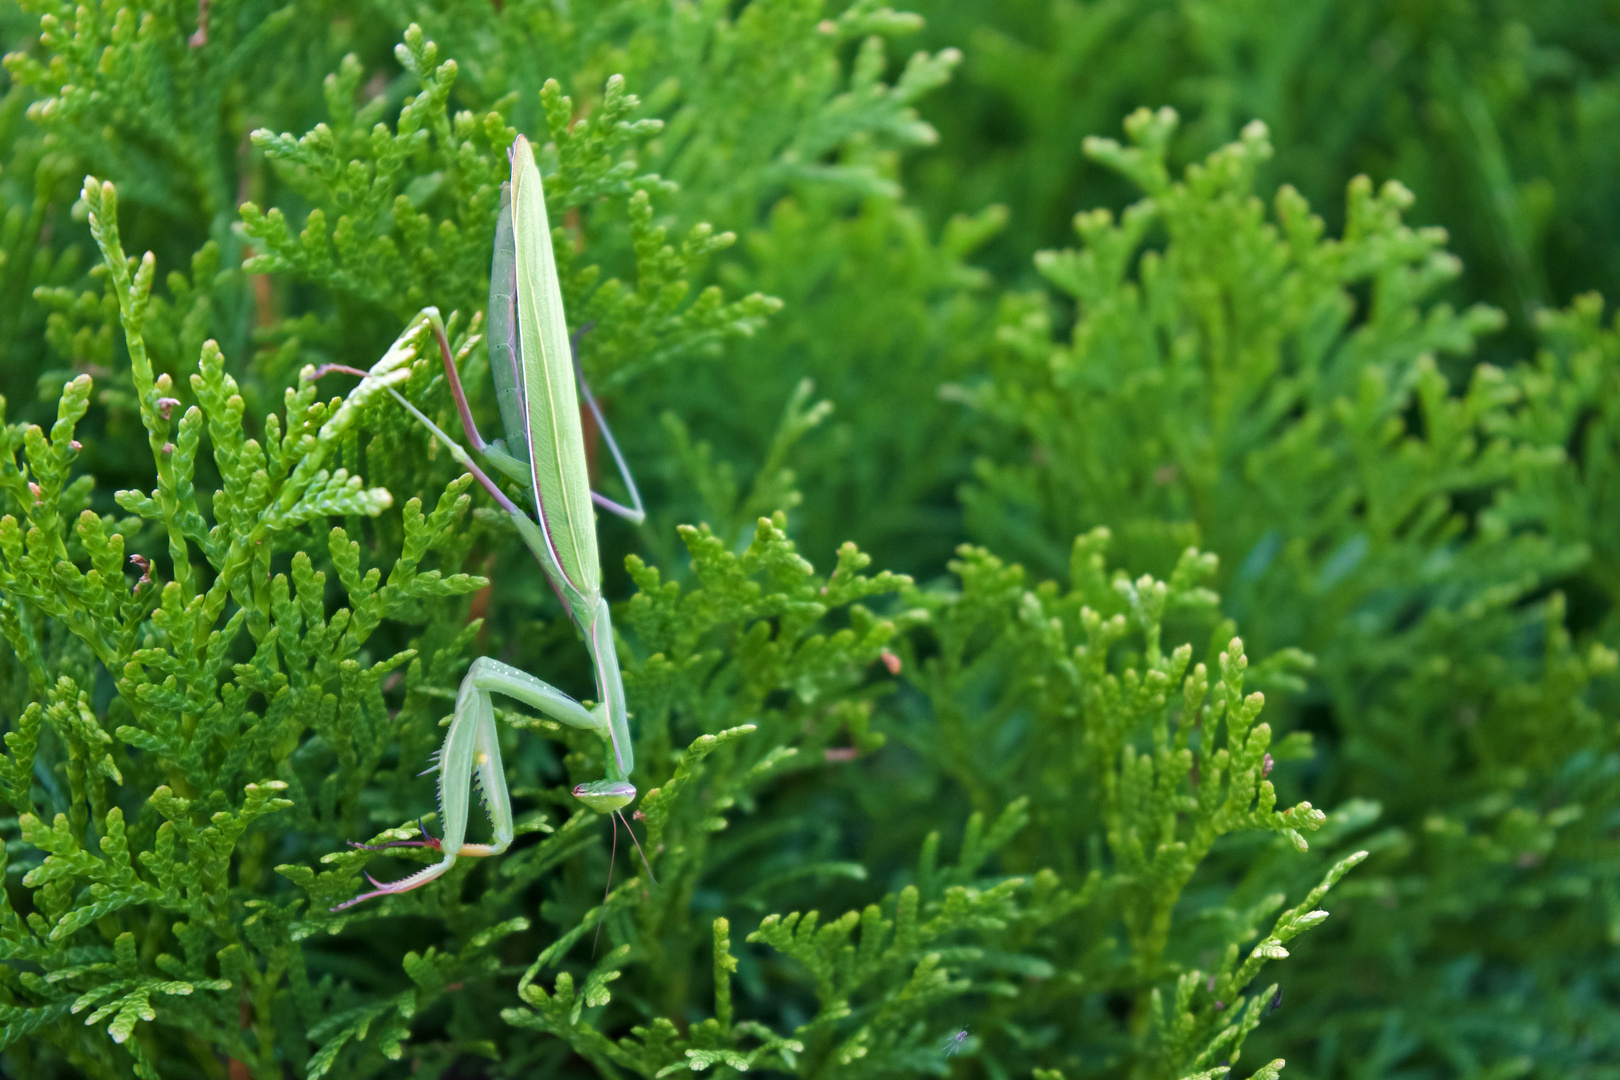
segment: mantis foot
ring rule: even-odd
[[[443,875],[455,862],[459,855],[476,856],[494,856],[503,853],[507,848],[511,838],[501,839],[495,844],[462,844],[454,850],[446,850],[443,840],[429,835],[419,818],[419,826],[423,839],[410,841],[395,841],[379,845],[368,845],[350,841],[352,847],[368,850],[381,850],[402,846],[426,847],[444,853],[441,860],[401,879],[389,882],[381,882],[365,871],[365,876],[375,889],[328,909],[333,912],[340,911],[372,898],[406,892],[423,886]]]
[[[331,373],[338,373],[347,374],[363,378],[368,377],[369,372],[347,365],[331,363],[320,366],[308,376],[309,381],[317,380]]]
[[[360,895],[330,908],[330,912],[338,912],[364,901],[380,896],[406,892],[426,884],[442,875],[455,860],[455,854],[449,854],[440,862],[424,868],[402,879],[391,882],[380,882],[368,872],[363,872],[367,880],[374,886],[374,890]],[[367,850],[381,850],[402,846],[426,847],[442,851],[442,841],[428,833],[422,820],[418,818],[418,824],[422,840],[394,841],[378,845],[371,845],[348,841],[352,847]]]
[[[349,845],[354,848],[377,851],[403,846],[426,847],[436,850],[442,850],[442,841],[428,833],[420,817],[418,823],[422,838],[418,840],[404,840],[392,841],[381,844],[366,844],[354,841],[348,841]]]
[[[374,890],[355,897],[330,908],[330,912],[338,912],[370,899],[382,896],[406,892],[427,884],[442,875],[454,861],[454,856],[447,856],[447,860],[434,864],[404,878],[390,882],[381,882],[367,872],[363,872],[367,880],[374,886]]]

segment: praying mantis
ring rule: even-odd
[[[591,657],[599,702],[589,708],[542,680],[488,657],[476,658],[460,686],[448,732],[436,760],[443,835],[378,845],[350,844],[371,850],[400,846],[428,847],[443,853],[440,861],[401,879],[384,883],[366,874],[374,889],[331,908],[336,912],[372,898],[414,890],[442,876],[461,857],[502,855],[514,838],[514,820],[501,760],[492,696],[497,693],[526,704],[559,722],[597,733],[605,743],[606,777],[574,787],[572,794],[594,811],[614,815],[630,829],[621,811],[638,793],[630,778],[634,765],[625,696],[607,602],[604,598],[592,503],[638,524],[646,518],[639,492],[596,402],[574,364],[562,303],[540,173],[527,138],[518,134],[510,151],[511,181],[503,186],[492,263],[487,335],[490,363],[507,442],[486,442],[477,431],[437,309],[424,309],[400,340],[405,342],[426,322],[435,334],[466,439],[492,467],[532,492],[535,518],[511,501],[465,449],[393,388],[408,375],[411,350],[396,345],[369,373],[330,364],[313,375],[339,370],[364,377],[348,400],[359,401],[384,388],[472,474],[506,512],[539,563]],[[626,484],[632,505],[628,508],[590,490],[576,384]],[[477,774],[495,836],[489,845],[466,842],[473,774]]]

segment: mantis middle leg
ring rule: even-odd
[[[436,319],[433,324],[449,386],[466,438],[473,448],[507,477],[525,485],[529,480],[528,458],[515,456],[500,440],[486,441],[478,430],[443,327]],[[578,355],[579,338],[595,324],[587,323],[576,331],[569,343],[576,385],[601,434],[630,497],[632,506],[627,507],[593,490],[589,493],[595,505],[639,526],[646,518],[645,508],[633,476],[583,372]],[[492,275],[487,338],[491,364],[514,367],[521,362],[511,311],[513,288],[502,280],[511,273],[510,263],[501,258],[502,239],[498,234],[496,263]],[[510,244],[510,218],[502,221]],[[516,406],[503,400],[503,412]]]

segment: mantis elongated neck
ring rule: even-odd
[[[609,780],[627,781],[634,768],[633,749],[628,731],[627,708],[621,672],[618,662],[607,600],[598,596],[593,611],[585,610],[580,611],[587,648],[592,657],[601,704],[609,726],[610,744],[606,773]]]

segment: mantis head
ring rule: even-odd
[[[636,797],[637,789],[633,784],[625,781],[603,780],[576,785],[572,793],[589,807],[599,813],[609,813],[628,805]]]

